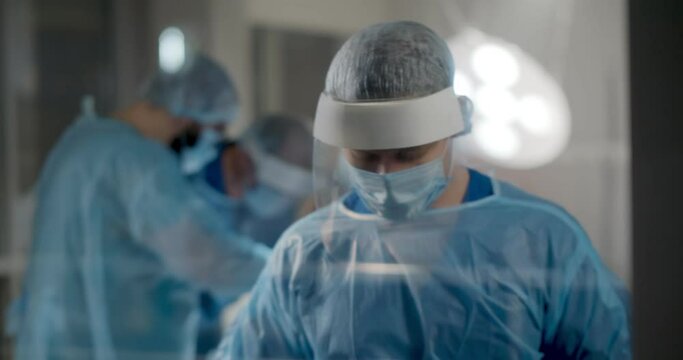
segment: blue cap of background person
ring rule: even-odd
[[[190,58],[182,68],[175,72],[169,72],[159,68],[149,81],[143,92],[144,99],[164,108],[177,117],[187,118],[203,125],[217,125],[230,123],[237,117],[239,105],[237,91],[232,80],[226,70],[215,61],[203,54],[196,54]]]

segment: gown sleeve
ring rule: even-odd
[[[248,305],[237,318],[224,339],[214,358],[222,360],[233,359],[253,359],[276,358],[289,359],[312,358],[302,327],[298,321],[297,310],[295,296],[294,276],[297,272],[294,268],[294,259],[301,259],[300,255],[290,254],[294,250],[286,245],[286,241],[280,240],[265,269],[252,292],[252,297]]]
[[[585,234],[577,224],[572,231],[561,232],[557,240],[566,243],[576,243],[576,249],[572,254],[557,262],[563,265],[554,268],[549,288],[544,339],[542,351],[550,358],[628,359],[632,357],[630,345],[630,335],[629,294],[624,284],[604,265]]]
[[[231,222],[226,213],[216,211],[194,188],[190,181],[183,176],[177,164],[171,159],[163,159],[152,164],[146,164],[151,168],[137,184],[131,184],[132,191],[124,192],[128,198],[123,201],[128,207],[127,212],[133,237],[159,254],[171,272],[203,287],[222,297],[235,297],[249,290],[256,280],[270,253],[268,248],[238,233],[230,226]]]

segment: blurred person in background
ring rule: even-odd
[[[205,194],[217,210],[225,214],[224,218],[234,220],[233,227],[240,233],[272,248],[284,231],[299,218],[315,209],[312,200],[312,156],[313,140],[311,124],[307,119],[283,114],[272,114],[257,119],[237,141],[224,144],[222,154],[203,169],[201,179],[196,184],[205,189]],[[197,349],[199,355],[205,355],[217,346],[221,339],[224,323],[222,314],[233,312],[243,303],[222,303],[207,292],[201,295],[202,319]],[[235,174],[244,181],[237,182],[244,185],[233,191]]]
[[[188,176],[218,156],[216,149],[226,125],[235,117],[238,105],[235,87],[226,72],[215,61],[198,54],[175,73],[160,70],[153,76],[140,100],[108,117],[96,115],[92,101],[84,101],[84,112],[62,136],[44,165],[39,182],[31,254],[20,298],[13,314],[16,334],[16,359],[194,359],[199,321],[199,293],[208,290],[218,299],[233,299],[250,289],[271,250],[238,233],[195,189]]]
[[[320,209],[290,227],[278,242],[245,310],[238,316],[217,354],[218,359],[315,358],[413,359],[570,358],[630,359],[629,297],[623,284],[605,267],[579,223],[559,206],[467,167],[455,144],[468,133],[472,106],[468,98],[455,95],[453,88],[455,66],[447,44],[429,28],[414,22],[394,22],[375,25],[354,34],[337,53],[329,69],[315,118],[314,189]]]
[[[272,247],[285,229],[308,210],[313,188],[312,175],[312,155],[313,139],[311,125],[306,119],[282,114],[271,114],[256,120],[235,144],[247,155],[248,165],[236,164],[237,156],[232,156],[228,153],[208,166],[205,177],[212,188],[221,193],[227,194],[229,199],[242,199],[237,215],[240,231],[258,241]],[[239,183],[248,183],[248,188],[240,190],[240,195],[230,191],[231,173],[247,172],[239,177],[246,179]]]

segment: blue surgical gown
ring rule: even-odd
[[[263,267],[270,250],[231,230],[230,219],[219,215],[180,172],[177,158],[167,147],[144,138],[130,126],[119,121],[89,116],[81,118],[67,130],[49,156],[40,178],[32,248],[16,321],[19,325],[16,348],[16,359],[194,359],[197,332],[199,291],[206,289],[222,299],[235,298],[252,287]]]
[[[299,203],[293,200],[278,212],[266,217],[259,216],[253,213],[245,203],[244,197],[251,195],[247,192],[242,199],[235,199],[228,196],[227,187],[223,180],[223,170],[221,158],[219,157],[208,164],[198,175],[192,178],[192,182],[206,200],[213,205],[216,211],[223,212],[226,218],[231,220],[231,226],[239,232],[255,241],[272,248],[281,235],[295,221]],[[197,355],[204,356],[214,350],[221,340],[222,332],[221,311],[228,304],[212,297],[210,293],[205,292],[200,295],[200,305],[201,313],[197,346]],[[259,205],[265,207],[271,206],[267,201]],[[222,145],[220,151],[226,150],[227,145]]]
[[[561,208],[505,183],[493,181],[494,194],[453,208],[432,210],[410,221],[395,223],[348,208],[348,198],[322,209],[298,222],[283,235],[252,293],[252,299],[224,340],[216,359],[294,358],[429,359],[498,359],[585,358],[626,359],[631,357],[627,289],[604,265],[579,224]]]

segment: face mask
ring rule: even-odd
[[[218,131],[211,129],[203,129],[193,146],[186,146],[180,149],[180,156],[181,170],[186,174],[194,174],[200,171],[205,166],[217,157],[219,152],[217,146],[223,138]]]
[[[294,200],[269,187],[260,185],[246,192],[244,201],[247,207],[250,212],[257,217],[262,218],[271,218],[290,210]]]
[[[368,207],[383,217],[394,220],[409,218],[425,210],[441,195],[449,182],[443,171],[443,156],[435,160],[406,170],[385,174],[380,174],[359,169],[349,166],[350,178],[358,194]]]

